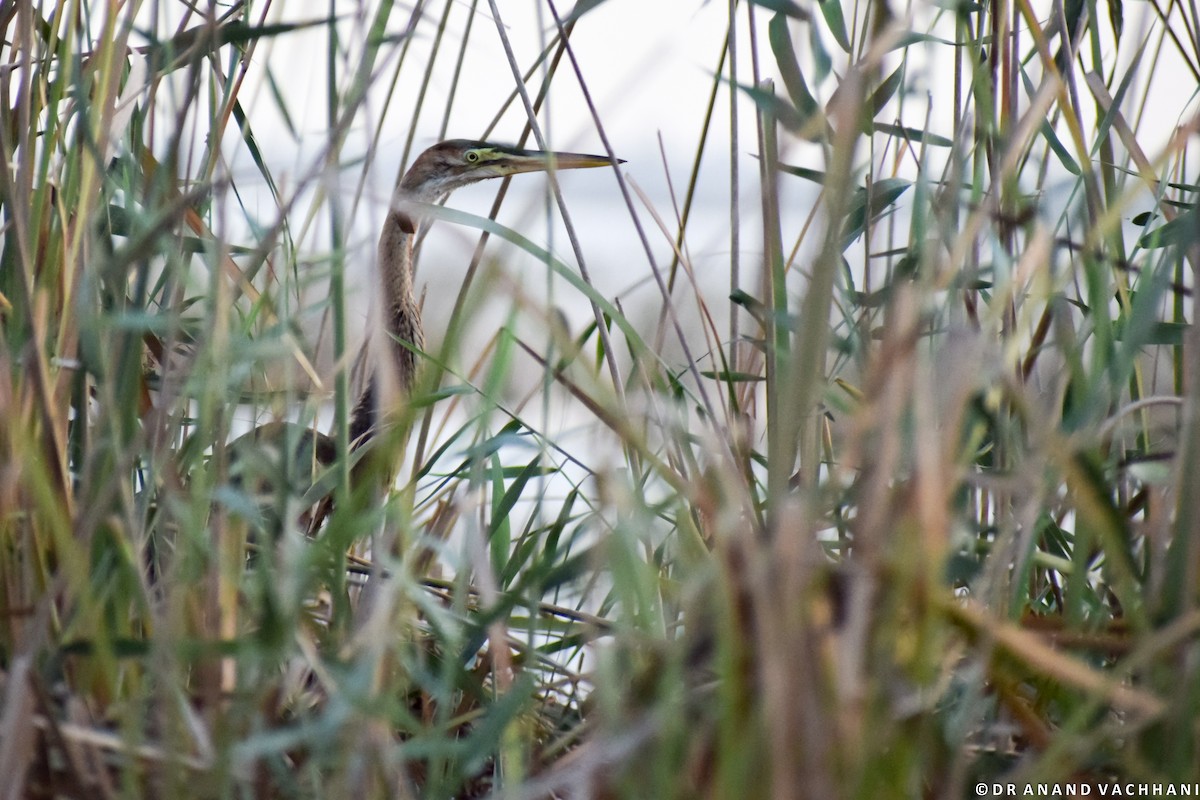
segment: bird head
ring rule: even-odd
[[[457,189],[481,180],[528,172],[602,167],[625,162],[602,156],[565,152],[527,150],[493,143],[468,140],[447,140],[432,146],[418,157],[402,179],[399,188],[408,197],[426,202],[438,202]]]

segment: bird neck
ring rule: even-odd
[[[362,390],[354,409],[351,424],[351,436],[360,443],[372,437],[381,419],[405,400],[412,389],[416,377],[417,361],[411,348],[422,349],[424,345],[423,326],[413,287],[413,255],[417,224],[410,212],[394,202],[383,224],[377,250],[378,309],[381,324],[372,334],[371,355]]]
[[[382,352],[390,355],[381,388],[390,386],[404,395],[410,391],[415,378],[416,362],[411,347],[422,348],[424,341],[419,309],[415,299],[413,281],[413,257],[415,229],[412,219],[403,212],[393,210],[389,214],[382,229],[378,247],[378,273],[382,315],[381,338]],[[382,391],[376,401],[386,400],[393,392]]]
[[[402,296],[411,296],[412,286],[413,247],[416,230],[416,223],[406,212],[391,210],[382,228],[378,245],[378,263],[384,298],[389,305]]]

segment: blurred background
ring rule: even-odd
[[[792,0],[364,3],[15,0],[0,6],[0,772],[3,797],[842,798],[985,796],[993,785],[1073,787],[1058,793],[1100,796],[1100,786],[1194,784],[1200,762],[1200,492],[1195,273],[1200,257],[1196,162],[1200,19],[1191,3],[1070,0]],[[454,193],[420,242],[415,286],[427,336],[419,374],[368,445],[350,441],[348,420],[362,392],[360,348],[379,291],[376,244],[398,178],[430,144],[457,137],[535,147],[624,158],[622,166],[485,181]]]

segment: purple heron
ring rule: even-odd
[[[609,157],[565,152],[528,150],[473,140],[447,140],[432,146],[417,158],[398,183],[378,244],[378,278],[382,301],[383,321],[380,340],[383,358],[376,358],[351,414],[350,439],[358,447],[374,434],[389,393],[381,390],[384,370],[390,373],[390,384],[403,396],[412,390],[417,370],[415,352],[424,346],[424,333],[413,285],[414,241],[423,220],[414,217],[410,203],[436,204],[443,202],[454,190],[479,181],[522,173],[610,166],[615,163]]]
[[[528,150],[487,142],[460,139],[440,142],[421,153],[398,182],[379,237],[377,253],[377,278],[382,317],[375,330],[369,331],[366,368],[349,420],[349,439],[352,450],[362,447],[378,433],[389,411],[403,402],[415,384],[418,367],[416,353],[424,347],[424,331],[413,282],[414,246],[419,231],[428,221],[420,217],[419,204],[439,204],[458,188],[488,179],[523,173],[611,166],[623,162],[603,156],[564,152]],[[332,463],[336,456],[335,438],[282,422],[265,424],[241,439],[269,448],[279,456],[289,452],[292,464],[311,466],[311,473]],[[331,495],[321,501],[309,530],[315,530],[330,509]]]

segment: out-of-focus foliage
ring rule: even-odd
[[[498,259],[465,262],[458,297],[427,297],[450,316],[422,357],[424,378],[396,429],[366,456],[346,452],[344,424],[352,393],[347,254],[368,253],[349,232],[373,158],[347,149],[349,132],[452,113],[463,72],[440,84],[422,60],[460,65],[473,37],[508,35],[500,9],[471,1],[369,6],[283,23],[266,4],[204,8],[16,1],[0,7],[0,765],[8,797],[963,797],[977,784],[1197,781],[1197,588],[1200,540],[1194,269],[1199,260],[1193,92],[1200,55],[1191,7],[1082,4],[731,2],[730,34],[713,68],[712,105],[694,115],[699,144],[675,207],[653,208],[639,186],[656,167],[634,162],[591,183],[643,234],[656,314],[646,320],[591,282],[586,251],[572,234],[569,259],[493,220],[446,209],[432,216],[513,244],[591,317],[576,330]],[[713,238],[688,226],[707,150],[757,172],[758,193],[730,196],[727,267],[716,292],[693,256]],[[577,66],[565,44],[616,6],[583,2],[573,11],[546,6],[546,51],[516,54],[535,106]],[[272,42],[322,35],[326,129],[299,125]],[[299,178],[277,179],[272,141],[255,135],[268,120],[319,154]],[[365,469],[398,472],[392,492],[353,491]],[[477,314],[500,300],[507,317],[481,335]],[[423,87],[413,108],[390,105],[401,82]],[[494,109],[521,108],[506,72]],[[757,142],[717,119],[754,120]],[[337,499],[314,523],[312,505],[326,495]]]

